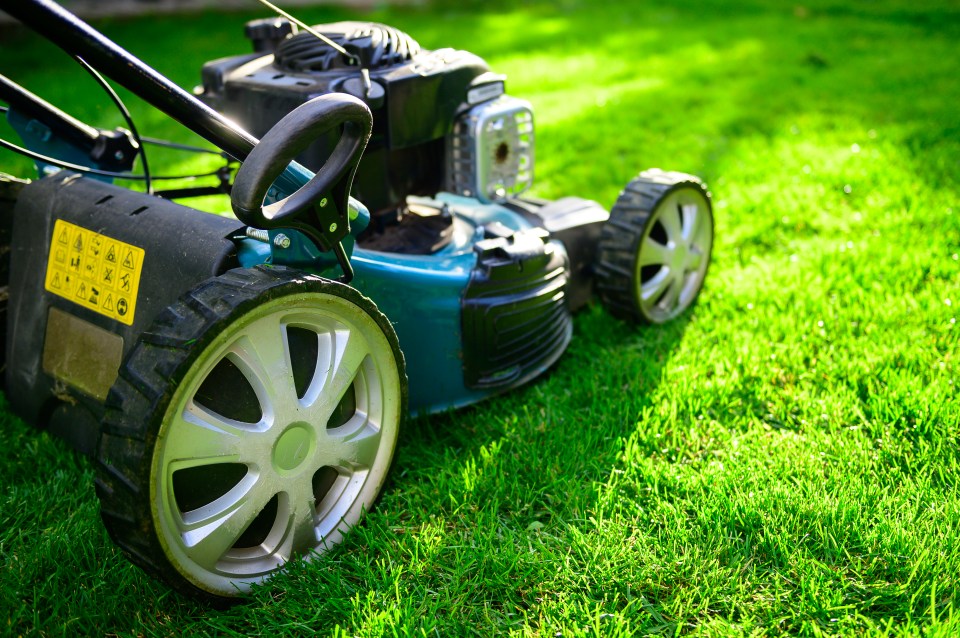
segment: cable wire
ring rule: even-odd
[[[215,155],[224,159],[231,160],[231,156],[223,151],[219,151],[186,144],[178,143],[151,137],[142,137],[142,142],[153,145],[173,149],[198,153],[203,153]]]
[[[351,53],[341,46],[329,38],[320,33],[302,21],[267,0],[257,0],[263,5],[282,16],[290,20],[312,35],[316,37],[352,61],[359,66],[363,64],[361,60],[357,55]]]
[[[72,56],[103,88],[117,107],[129,127],[132,136],[138,147],[137,153],[140,157],[143,170],[146,194],[153,194],[150,171],[144,146],[131,116],[125,105],[113,88],[99,72],[79,56]]]
[[[0,139],[0,147],[13,151],[37,161],[80,173],[89,174],[127,180],[142,181],[149,179],[153,181],[182,180],[190,180],[218,175],[221,169],[205,173],[182,175],[170,175],[150,176],[101,170],[75,164],[47,156],[16,145],[4,139]]]

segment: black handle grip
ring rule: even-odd
[[[320,96],[301,105],[282,118],[260,141],[250,153],[238,171],[231,193],[231,204],[238,218],[248,225],[264,229],[300,226],[290,222],[312,209],[312,204],[324,195],[334,197],[337,210],[345,218],[347,214],[347,203],[354,174],[372,130],[372,113],[363,102],[350,95],[337,93]],[[342,134],[329,158],[309,182],[283,200],[264,206],[263,201],[270,187],[292,160],[318,138],[337,127],[342,127]],[[326,235],[326,229],[316,229]]]

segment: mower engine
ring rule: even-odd
[[[201,99],[260,137],[287,113],[317,95],[335,92],[348,93],[363,100],[373,112],[374,129],[355,180],[353,194],[366,205],[382,226],[407,212],[407,195],[433,196],[439,190],[489,203],[525,191],[532,184],[534,163],[533,114],[528,102],[505,94],[505,77],[491,72],[486,63],[474,54],[450,48],[426,51],[407,34],[385,25],[361,22],[342,22],[314,27],[324,36],[356,57],[349,58],[310,32],[293,33],[293,26],[285,19],[262,19],[247,24],[246,33],[256,52],[208,62],[202,70]],[[329,156],[338,138],[335,131],[312,145],[297,159],[306,166],[317,169]]]
[[[372,223],[359,235],[353,261],[357,288],[370,295],[393,321],[408,362],[412,410],[431,410],[473,402],[484,395],[509,389],[537,376],[563,353],[572,332],[570,312],[588,302],[592,290],[591,263],[607,211],[594,202],[578,198],[547,202],[519,198],[532,185],[534,166],[533,112],[529,102],[505,94],[505,76],[493,73],[485,61],[470,52],[449,48],[426,50],[407,34],[386,25],[364,22],[326,23],[298,33],[286,19],[263,19],[247,23],[245,32],[254,52],[207,62],[202,69],[202,85],[194,91],[202,101],[258,136],[272,130],[285,115],[319,95],[346,93],[366,103],[373,115],[372,135],[355,174],[352,194],[369,208]],[[339,131],[332,131],[311,144],[296,160],[318,172],[336,147]],[[424,325],[444,325],[424,339]],[[376,266],[386,261],[402,269],[395,271]],[[438,362],[446,362],[450,369],[438,374]],[[437,404],[437,393],[448,398]]]

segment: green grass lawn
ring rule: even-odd
[[[308,565],[298,563],[239,607],[214,611],[180,597],[128,564],[101,528],[89,461],[0,409],[0,634],[69,635],[426,635],[851,634],[956,636],[960,631],[960,401],[960,178],[960,6],[949,0],[783,3],[758,0],[564,1],[551,5],[449,12],[395,8],[370,16],[406,29],[426,47],[466,47],[509,75],[508,90],[533,102],[538,118],[537,195],[578,194],[611,205],[622,185],[645,166],[699,173],[712,187],[717,233],[713,264],[699,304],[684,319],[660,328],[634,328],[593,307],[576,317],[574,342],[550,374],[518,391],[463,411],[408,422],[388,487],[379,505],[341,547]],[[102,24],[103,31],[185,87],[196,85],[202,61],[246,51],[241,25],[253,14],[157,18]],[[93,83],[64,56],[27,34],[5,32],[0,43],[0,71],[83,119],[111,127],[123,124]],[[130,104],[143,134],[192,140],[146,106]],[[162,155],[154,162],[171,171],[198,168],[197,160]],[[300,14],[314,23],[350,16],[343,9],[314,9]],[[28,164],[0,150],[0,170],[25,175]]]

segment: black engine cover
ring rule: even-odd
[[[468,91],[477,79],[490,71],[484,60],[466,51],[448,49],[425,51],[407,35],[384,25],[359,22],[343,22],[313,27],[362,60],[372,82],[369,92],[364,88],[359,68],[340,53],[306,31],[279,41],[274,54],[255,53],[216,60],[203,65],[201,100],[232,119],[259,138],[292,109],[314,97],[332,92],[347,92],[365,101],[373,112],[374,130],[354,183],[353,194],[370,208],[375,215],[401,206],[406,195],[433,195],[441,188],[444,168],[444,137],[451,131],[457,115],[466,107]],[[316,171],[329,155],[338,137],[334,133],[310,146],[297,160]],[[260,47],[270,40],[260,35],[254,45]]]

